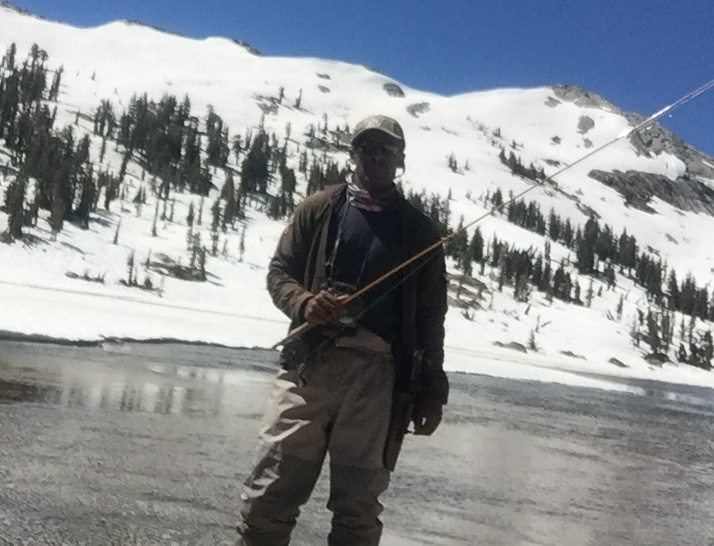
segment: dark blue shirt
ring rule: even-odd
[[[329,271],[329,278],[337,288],[353,292],[360,289],[401,263],[402,223],[398,208],[386,208],[380,211],[368,211],[351,205],[347,202],[333,213],[328,250],[328,260],[333,261]],[[357,323],[390,342],[394,339],[401,322],[401,291],[395,288],[401,277],[398,273],[366,292],[357,303],[357,309],[363,306],[366,311],[358,319]]]

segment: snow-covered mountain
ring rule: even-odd
[[[523,163],[551,175],[630,129],[643,117],[621,111],[599,95],[567,85],[529,89],[496,89],[448,97],[413,89],[366,67],[320,59],[266,57],[242,43],[227,38],[189,39],[125,20],[87,29],[44,20],[0,4],[0,52],[15,43],[21,60],[35,43],[48,54],[48,67],[64,71],[57,106],[57,126],[71,125],[78,134],[92,134],[92,117],[101,100],[109,100],[121,111],[137,93],[158,101],[163,94],[190,98],[193,113],[202,116],[211,106],[234,136],[260,125],[287,143],[288,164],[296,166],[303,149],[345,164],[345,131],[366,115],[382,112],[399,120],[406,132],[407,167],[401,181],[407,190],[450,197],[451,223],[474,220],[490,210],[486,197],[497,191],[518,194],[535,183],[516,175],[498,158],[502,150],[515,153]],[[197,206],[200,198],[186,193],[176,196],[176,222],[163,221],[156,236],[152,236],[153,196],[142,209],[130,201],[144,184],[141,167],[133,161],[127,169],[127,194],[119,207],[94,213],[89,231],[70,224],[54,239],[45,223],[28,229],[26,239],[0,246],[0,330],[68,339],[137,338],[171,338],[239,346],[269,346],[283,336],[288,322],[273,308],[264,289],[265,267],[285,222],[267,219],[261,200],[253,199],[241,228],[221,235],[222,255],[209,258],[207,284],[153,277],[154,286],[162,282],[162,295],[123,286],[127,255],[134,250],[138,264],[156,255],[187,262],[185,217],[190,204]],[[544,294],[534,292],[527,303],[512,300],[513,288],[498,290],[495,270],[489,267],[455,291],[447,325],[447,364],[448,369],[562,380],[562,368],[714,384],[707,373],[685,366],[651,367],[642,360],[644,348],[634,348],[628,334],[639,309],[647,311],[644,290],[619,274],[614,290],[595,278],[596,295],[590,307],[548,301]],[[546,214],[551,210],[580,227],[592,216],[618,233],[625,230],[682,277],[691,271],[700,286],[707,286],[714,270],[714,254],[708,236],[714,229],[714,161],[655,123],[641,133],[619,142],[528,194]],[[502,214],[493,214],[477,224],[487,241],[494,237],[542,254],[547,238],[509,223]],[[0,141],[0,203],[14,170]],[[120,150],[110,145],[101,167],[117,173],[121,162]],[[553,263],[574,261],[573,251],[553,242],[551,252]],[[320,149],[306,147],[310,132],[325,126],[326,145]],[[531,340],[540,350],[523,353],[499,347],[514,342],[526,346]],[[85,274],[104,277],[104,285],[70,277]],[[102,139],[91,135],[91,155],[98,158]],[[226,175],[213,171],[213,184],[221,189]],[[298,194],[305,193],[306,176],[298,175]],[[619,297],[625,301],[621,318],[614,318]],[[0,211],[0,233],[6,229],[7,215]],[[590,278],[577,279],[584,293]],[[613,367],[613,358],[628,367]],[[232,157],[231,169],[241,169]],[[121,223],[117,244],[112,244]]]

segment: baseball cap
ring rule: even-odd
[[[373,115],[361,120],[355,127],[353,133],[351,142],[354,143],[361,135],[370,130],[378,130],[387,134],[397,140],[404,142],[404,133],[401,127],[397,121],[389,117],[381,115]]]

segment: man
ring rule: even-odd
[[[269,267],[268,290],[275,304],[292,320],[291,329],[307,322],[312,329],[284,347],[281,357],[282,367],[270,396],[261,432],[259,461],[245,483],[238,546],[287,546],[300,509],[310,496],[326,456],[330,454],[330,493],[327,506],[333,513],[329,546],[371,546],[379,544],[381,531],[379,495],[387,489],[390,475],[384,460],[394,386],[407,382],[415,353],[422,356],[421,388],[412,415],[415,435],[431,435],[442,419],[442,405],[448,401],[448,383],[443,368],[444,317],[447,309],[445,265],[442,247],[364,294],[358,301],[346,306],[345,296],[359,289],[440,239],[430,220],[411,206],[399,193],[393,181],[398,168],[404,168],[405,133],[395,120],[383,116],[370,116],[355,126],[350,154],[353,167],[343,182],[308,197],[296,208],[293,218],[282,235]]]

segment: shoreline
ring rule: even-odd
[[[646,390],[648,385],[652,388],[669,391],[673,390],[678,391],[683,387],[711,391],[714,398],[714,387],[706,385],[678,382],[639,376],[626,376],[603,373],[599,371],[570,370],[551,368],[551,370],[565,373],[585,379],[594,380],[593,384],[572,383],[507,374],[499,374],[460,370],[446,370],[447,374],[455,378],[467,378],[477,376],[492,377],[519,382],[534,383],[560,384],[589,389],[619,390],[624,393]],[[273,349],[260,347],[234,346],[212,342],[183,340],[178,338],[146,338],[140,339],[128,337],[108,337],[96,340],[77,340],[55,337],[39,334],[29,334],[4,330],[0,330],[0,346],[3,342],[54,345],[58,347],[99,348],[106,344],[115,345],[129,344],[142,345],[174,345],[192,347],[205,347],[239,351],[248,351],[269,352]],[[605,388],[602,383],[623,387],[628,388]]]
[[[75,339],[56,337],[40,334],[29,334],[4,330],[0,330],[0,342],[21,342],[63,346],[86,347],[99,347],[106,343],[113,344],[121,344],[125,343],[163,345],[173,344],[178,345],[214,347],[225,349],[270,351],[270,347],[246,346],[235,346],[212,342],[198,340],[194,341],[177,338],[138,338],[110,336],[94,340]]]

